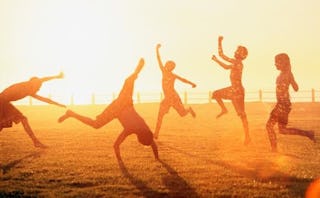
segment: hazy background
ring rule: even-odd
[[[319,80],[320,24],[320,2],[316,0],[270,0],[266,1],[246,0],[227,0],[223,1],[211,0],[163,0],[159,1],[141,0],[119,0],[115,1],[93,0],[0,0],[0,90],[16,82],[27,80],[32,76],[54,75],[61,71],[65,71],[65,79],[52,82],[44,85],[40,92],[44,94],[68,95],[75,93],[88,94],[118,92],[126,76],[133,71],[140,57],[144,57],[146,62],[145,67],[136,83],[136,91],[161,91],[161,73],[156,62],[155,47],[158,42],[162,44],[160,51],[164,62],[170,58],[178,64],[174,72],[198,84],[197,90],[205,91],[217,89],[229,85],[229,71],[224,70],[211,60],[212,53],[217,53],[217,41],[219,34],[224,36],[223,46],[226,54],[231,57],[239,44],[248,47],[249,57],[244,61],[243,82],[247,90],[265,89],[274,90],[276,77],[278,73],[274,65],[274,57],[277,53],[286,52],[291,57],[292,69],[301,89],[319,88]],[[177,83],[177,90],[192,90],[189,85]]]

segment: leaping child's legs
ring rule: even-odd
[[[159,133],[162,123],[164,115],[168,113],[171,106],[170,105],[169,101],[165,98],[160,104],[160,106],[158,114],[156,126],[154,134],[154,138],[157,139],[158,139]]]
[[[193,116],[191,117],[196,117],[196,113],[194,111],[191,107],[187,108],[186,109],[182,103],[180,98],[177,98],[177,99],[172,106],[173,106],[174,109],[178,112],[180,116],[184,117],[185,116],[189,113]]]
[[[268,134],[269,139],[271,146],[271,151],[273,152],[277,152],[277,144],[276,135],[274,130],[274,126],[276,123],[276,121],[271,117],[270,117],[266,125],[266,127]]]
[[[158,139],[160,129],[162,124],[163,118],[165,114],[162,110],[160,106],[160,109],[158,115],[156,126],[154,134],[154,138],[157,139]]]
[[[243,128],[244,128],[245,136],[244,145],[248,145],[251,141],[251,139],[249,133],[249,129],[247,117],[244,106],[244,96],[238,95],[240,96],[236,96],[236,98],[232,99],[232,102],[236,111],[242,122]]]
[[[280,124],[279,125],[279,132],[280,134],[289,135],[295,135],[304,136],[310,139],[311,141],[316,142],[315,138],[314,131],[308,131],[295,128],[287,128],[286,125]]]
[[[248,145],[251,141],[251,139],[249,133],[249,129],[248,124],[247,117],[245,114],[240,116],[243,126],[245,134],[245,136],[244,145]]]
[[[232,88],[230,87],[226,87],[228,88],[224,88],[213,92],[212,97],[212,99],[215,99],[220,107],[221,108],[221,112],[216,116],[216,118],[220,118],[223,115],[227,113],[228,113],[228,111],[224,104],[222,99],[231,99],[232,97]]]

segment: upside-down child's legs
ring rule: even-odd
[[[106,124],[102,122],[101,122],[98,120],[94,120],[88,117],[83,116],[74,112],[70,110],[67,110],[65,114],[58,119],[58,122],[62,122],[66,119],[71,117],[76,119],[85,124],[97,129],[102,127],[102,126]]]
[[[139,62],[134,72],[134,74],[139,74],[142,69],[144,66],[144,60],[142,57],[139,61]]]

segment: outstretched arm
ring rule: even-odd
[[[31,95],[32,97],[46,103],[55,105],[61,107],[66,107],[65,105],[58,103],[48,98],[43,97],[35,94],[36,95]]]
[[[231,62],[232,64],[233,60],[234,59],[227,57],[229,56],[226,56],[223,52],[222,44],[223,36],[219,36],[218,41],[218,48],[219,56],[226,61]]]
[[[58,75],[45,77],[39,79],[43,82],[48,81],[54,79],[60,79],[64,77],[63,71],[62,73],[61,71]]]
[[[177,75],[175,75],[177,79],[187,84],[190,84],[192,87],[193,88],[197,87],[196,86],[196,84],[188,80]]]
[[[232,67],[232,65],[228,65],[221,61],[217,59],[217,58],[214,54],[212,57],[212,60],[219,64],[219,65],[225,69],[231,69]]]
[[[162,63],[159,51],[159,49],[161,46],[161,44],[157,44],[156,49],[157,58],[159,66],[162,72],[164,69],[163,63]]]
[[[144,65],[144,59],[142,58],[140,58],[139,62],[134,72],[134,75],[138,75],[142,69]]]

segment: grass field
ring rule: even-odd
[[[118,164],[113,151],[113,144],[122,127],[117,119],[100,129],[96,130],[70,119],[61,124],[57,123],[57,118],[66,110],[52,106],[20,106],[21,111],[28,117],[31,125],[39,139],[50,147],[47,149],[38,149],[34,147],[20,124],[0,132],[0,197],[20,196],[43,197],[291,197],[304,197],[307,187],[320,176],[320,103],[295,103],[289,118],[289,125],[298,128],[314,130],[316,134],[317,144],[303,137],[278,135],[279,154],[271,153],[265,125],[273,104],[263,103],[250,103],[246,104],[252,142],[248,147],[243,146],[243,132],[240,120],[228,102],[229,113],[217,120],[215,116],[219,111],[217,103],[192,105],[197,114],[195,119],[189,115],[180,118],[173,109],[165,116],[157,145],[158,143],[160,160],[156,161],[153,156],[151,148],[140,145],[134,135],[128,137],[121,147],[123,164]],[[153,130],[155,126],[159,103],[153,104],[136,104],[136,109]],[[105,108],[101,106],[74,106],[69,108],[81,113],[93,117]]]

